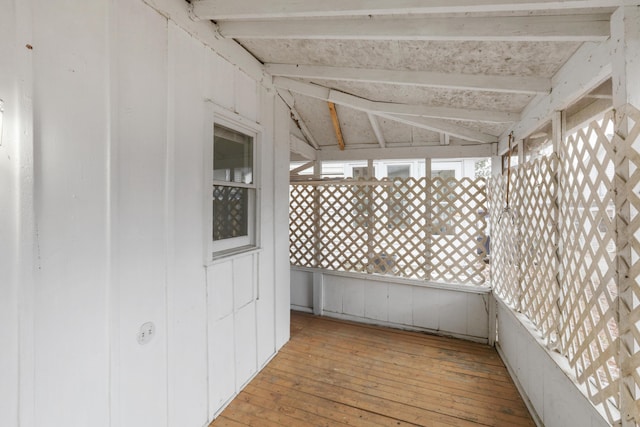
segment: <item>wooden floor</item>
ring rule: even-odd
[[[494,348],[464,341],[322,318],[294,312],[291,318],[291,340],[268,365],[238,396],[211,425],[216,427],[249,425],[262,427],[279,426],[503,426],[535,426]]]

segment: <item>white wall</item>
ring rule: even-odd
[[[31,120],[17,120],[24,112],[31,118],[32,84],[30,77],[31,59],[27,48],[18,45],[24,40],[23,33],[30,30],[30,25],[19,26],[16,18],[25,15],[25,5],[14,1],[0,0],[0,87],[0,97],[5,103],[2,128],[0,134],[0,414],[0,426],[15,426],[18,422],[20,398],[18,391],[20,381],[25,381],[29,375],[19,376],[20,359],[19,350],[24,341],[19,335],[19,329],[30,330],[30,325],[20,321],[22,317],[18,310],[18,302],[21,294],[29,294],[32,288],[31,269],[20,269],[19,260],[31,261],[32,245],[18,245],[24,237],[30,242],[34,231],[27,223],[33,223],[32,196],[32,166],[33,136]],[[25,360],[32,355],[23,353]]]
[[[488,288],[447,285],[426,284],[418,281],[391,277],[367,275],[354,273],[313,270],[293,267],[291,271],[291,306],[293,310],[310,311],[328,316],[407,329],[412,329],[459,337],[487,344],[489,335],[489,305],[490,297]]]
[[[288,171],[288,117],[286,109],[268,89],[141,0],[0,0],[0,98],[6,102],[0,159],[0,261],[3,273],[0,290],[0,426],[204,426],[289,338],[289,290],[287,237]],[[205,158],[205,129],[214,119],[206,115],[207,99],[262,126],[260,194],[259,250],[205,266]],[[153,322],[157,332],[149,344],[139,345],[135,337],[144,322]],[[186,15],[186,3],[176,2]]]
[[[577,384],[566,359],[557,354],[549,352],[545,347],[531,322],[523,315],[516,313],[499,300],[497,300],[498,339],[496,346],[511,375],[532,412],[545,427],[604,427],[609,425],[593,406]]]

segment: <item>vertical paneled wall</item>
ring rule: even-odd
[[[111,171],[114,227],[113,232],[114,271],[112,284],[116,289],[111,312],[118,339],[118,349],[114,355],[117,365],[118,413],[113,415],[121,425],[166,425],[167,382],[166,377],[167,351],[166,239],[167,217],[165,211],[166,193],[167,113],[167,84],[168,74],[167,45],[168,41],[167,20],[140,2],[121,0],[116,3],[115,71],[116,77],[113,89],[117,124],[114,128],[115,160]],[[157,333],[147,345],[141,345],[135,340],[140,326],[147,322],[154,322]],[[135,397],[145,395],[144,401]]]
[[[33,352],[33,366],[21,365],[21,369],[33,369],[33,395],[20,395],[28,401],[33,397],[33,425],[91,425],[95,419],[108,419],[108,383],[109,345],[106,333],[109,327],[107,296],[109,275],[108,268],[108,195],[109,181],[107,172],[109,139],[109,77],[108,33],[104,30],[88,32],[87,28],[104,28],[108,2],[61,2],[33,1],[32,6],[33,33],[29,40],[33,69],[33,157],[35,234],[34,287],[32,299],[18,303],[33,306],[33,326],[32,349],[22,348],[24,352]]]
[[[19,357],[20,339],[18,326],[20,317],[18,301],[21,290],[20,282],[25,292],[31,289],[32,283],[23,278],[19,262],[25,252],[30,253],[30,247],[20,247],[19,242],[22,236],[22,216],[29,218],[32,211],[22,214],[19,207],[23,205],[22,201],[25,196],[32,199],[31,180],[24,186],[20,185],[22,165],[32,165],[30,154],[33,148],[32,133],[24,131],[30,122],[18,120],[22,110],[31,111],[32,82],[25,84],[24,79],[28,79],[31,58],[26,49],[18,49],[22,33],[29,25],[19,26],[16,18],[24,13],[18,0],[1,0],[0,5],[0,85],[0,98],[4,103],[3,124],[0,129],[0,268],[2,272],[0,283],[0,425],[12,426],[17,424],[19,416],[19,372],[20,361]],[[24,174],[25,178],[32,178],[32,173]],[[30,326],[22,324],[23,331]],[[19,144],[22,139],[26,144]]]
[[[0,71],[0,99],[5,100],[5,123],[0,151],[0,176],[7,185],[0,188],[1,253],[9,280],[0,282],[0,398],[0,426],[205,426],[289,337],[288,220],[288,129],[288,113],[275,94],[142,0],[91,1],[2,0],[2,34],[7,33],[0,46],[11,65]],[[211,161],[203,156],[210,141],[204,138],[215,117],[206,113],[212,103],[261,126],[259,178],[258,250],[209,263],[205,249],[207,229],[205,171]],[[149,343],[139,344],[137,337],[142,325],[152,321],[155,331]],[[23,156],[33,150],[31,163]],[[33,258],[19,255],[33,250]],[[24,108],[32,99],[34,108]]]
[[[488,343],[489,337],[490,288],[483,287],[440,285],[391,277],[297,268],[293,267],[290,276],[292,309],[318,313],[328,316],[407,329],[412,329],[454,336],[479,342]]]

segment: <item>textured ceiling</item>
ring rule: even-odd
[[[323,86],[335,89],[374,101],[409,104],[418,104],[442,107],[479,109],[498,111],[519,112],[535,97],[529,94],[517,94],[496,92],[463,90],[440,88],[431,88],[406,85],[320,80],[314,79],[307,81]]]
[[[576,50],[580,43],[572,42],[475,42],[443,41],[389,41],[351,40],[239,40],[240,43],[262,62],[271,63],[326,65],[345,67],[390,69],[452,73],[530,76],[551,77],[557,70]]]
[[[287,17],[287,3],[270,0],[280,17],[272,19],[262,3],[256,3],[266,21],[250,8],[238,6],[237,11],[250,10],[250,17],[237,16],[216,20],[214,11],[208,17],[216,22],[222,35],[232,37],[261,62],[267,64],[275,78],[274,84],[303,126],[293,132],[324,149],[335,149],[338,143],[327,101],[334,101],[346,149],[397,147],[449,144],[474,144],[495,142],[509,132],[527,108],[549,92],[552,78],[582,45],[579,37],[552,37],[555,32],[564,30],[564,26],[545,26],[544,22],[554,22],[558,19],[571,23],[589,16],[580,30],[589,31],[589,22],[601,23],[609,18],[612,8],[568,9],[563,7],[547,10],[529,10],[493,12],[468,12],[455,14],[407,15],[370,13],[365,11],[366,2],[346,1],[360,16],[333,16],[315,12],[312,2],[295,4],[296,10],[307,8],[311,12],[305,17]],[[447,36],[423,37],[415,33],[399,35],[409,22],[424,18],[436,28],[442,22],[454,22],[455,27],[439,28]],[[493,21],[507,22],[512,19],[525,23],[512,34]],[[376,34],[346,32],[350,37],[343,37],[341,23],[354,25],[347,30],[360,31],[359,23],[368,24],[367,30]],[[465,40],[456,40],[459,33],[451,34],[451,28],[478,31],[478,38],[465,35]],[[518,30],[531,31],[528,25],[541,31],[520,39]],[[330,40],[321,38],[327,28],[339,33]],[[482,35],[500,33],[499,41]],[[381,29],[379,21],[395,24]],[[474,18],[483,28],[474,27]],[[414,27],[411,31],[421,31],[424,27]],[[295,32],[280,31],[284,26]],[[317,33],[309,33],[311,25]]]

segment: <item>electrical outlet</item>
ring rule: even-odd
[[[153,322],[147,322],[140,326],[137,336],[137,340],[140,345],[144,345],[150,342],[153,338],[155,334],[155,326]]]

